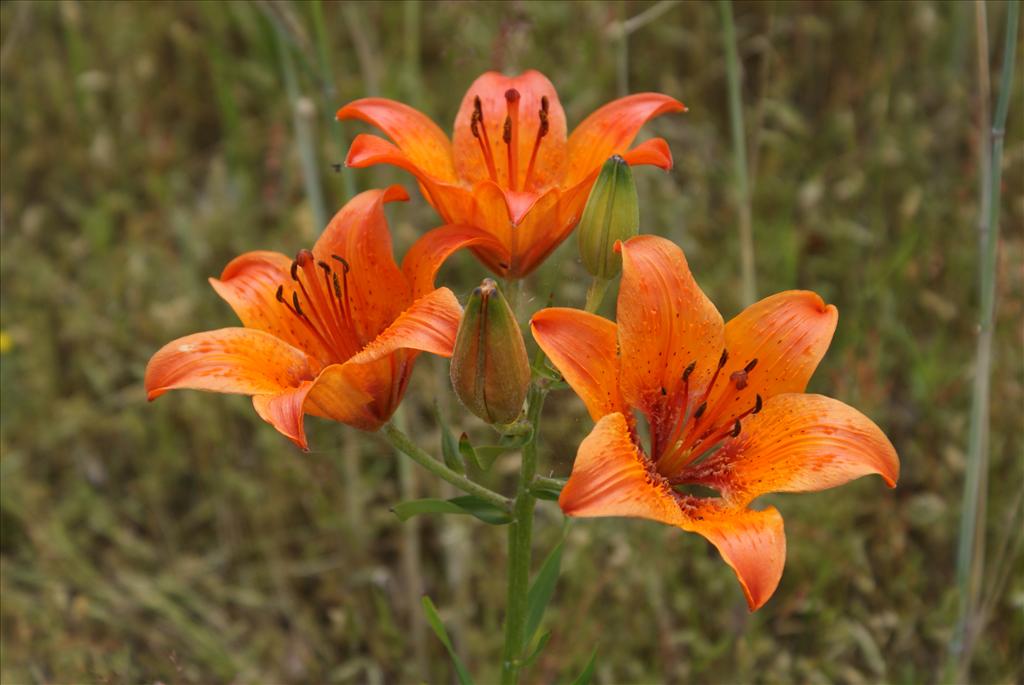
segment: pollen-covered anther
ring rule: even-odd
[[[330,257],[335,260],[342,264],[343,270],[346,275],[350,271],[350,267],[347,261],[342,257],[333,253]]]
[[[542,96],[541,101],[541,107],[538,112],[539,122],[537,133],[534,143],[524,182],[524,188],[529,187],[532,179],[535,165],[542,139],[546,136],[549,131],[550,126],[549,119],[549,101],[547,96]]]
[[[696,366],[696,361],[693,361],[686,367],[681,377],[684,382],[687,382],[694,371]]]
[[[732,429],[731,434],[730,432],[731,437],[736,437],[740,434],[741,430],[741,424],[740,420],[736,420]]]
[[[472,134],[477,141],[491,180],[497,182],[498,179],[486,126],[483,115],[482,102],[480,96],[474,96],[470,127]]]
[[[761,395],[757,393],[756,397],[755,406],[751,413],[756,414],[760,412],[763,406],[763,400]]]

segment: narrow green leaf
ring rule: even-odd
[[[560,381],[562,376],[545,365],[540,365],[534,364],[532,367],[533,372],[538,376],[553,381]]]
[[[424,595],[421,601],[429,623],[435,634],[445,647],[449,654],[453,662],[460,685],[472,685],[473,682],[465,666],[455,651],[444,626],[438,614],[436,607],[428,596]]]
[[[538,628],[544,612],[553,594],[558,579],[564,542],[564,537],[550,553],[544,562],[528,592],[527,601],[527,615],[524,634],[527,644],[532,640]]]
[[[437,402],[435,402],[434,408],[441,432],[441,441],[443,460],[446,466],[460,474],[465,474],[465,466],[459,444],[455,439],[443,415]]]
[[[470,515],[492,525],[500,525],[509,523],[511,518],[507,512],[486,501],[470,495],[466,495],[448,500],[429,498],[408,501],[394,505],[391,510],[401,521],[405,521],[413,516],[423,514],[445,514]]]
[[[471,443],[467,434],[463,432],[460,437],[458,443],[458,449],[463,459],[467,463],[471,463],[479,469],[486,470],[480,460],[479,456]]]
[[[530,494],[538,499],[550,501],[558,501],[561,491],[561,487],[557,487],[553,485],[536,483],[532,483],[529,487]]]
[[[519,449],[528,443],[532,434],[532,430],[522,433],[502,436],[497,445],[486,445],[474,447],[471,443],[467,434],[463,433],[458,441],[457,448],[462,460],[473,464],[484,471],[488,471],[498,457],[507,452]]]
[[[522,669],[529,668],[539,656],[551,638],[551,631],[547,631],[541,634],[533,651],[522,663]]]
[[[596,662],[597,648],[595,647],[586,666],[579,676],[572,682],[572,685],[589,685],[596,667]]]
[[[402,502],[393,506],[391,510],[403,522],[416,515],[423,514],[466,514],[467,512],[460,507],[446,500],[433,498],[427,498]]]
[[[501,525],[509,523],[512,519],[508,512],[486,501],[471,495],[459,496],[448,501],[464,510],[464,512],[469,514],[487,523],[494,525]]]

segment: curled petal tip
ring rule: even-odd
[[[402,201],[407,201],[411,198],[408,193],[402,185],[394,184],[383,190],[383,202]]]

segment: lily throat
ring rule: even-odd
[[[723,350],[711,377],[703,390],[691,388],[691,378],[698,364],[694,361],[685,368],[673,392],[662,389],[651,416],[651,452],[657,472],[674,484],[684,482],[680,476],[686,467],[706,457],[719,448],[728,439],[738,437],[742,431],[744,419],[759,412],[764,404],[760,394],[755,395],[754,405],[733,416],[735,405],[735,393],[746,388],[758,362],[757,358],[751,359],[741,368],[726,375],[722,372],[729,359],[728,350]]]
[[[341,363],[358,353],[363,346],[354,321],[354,304],[349,282],[350,267],[347,261],[338,255],[330,255],[335,265],[316,259],[310,250],[300,250],[289,269],[293,287],[289,297],[283,284],[276,290],[276,298],[323,347],[323,353],[311,350],[306,351],[326,363]]]

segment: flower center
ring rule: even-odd
[[[713,374],[703,391],[691,394],[690,379],[696,367],[696,362],[691,363],[684,371],[674,393],[670,394],[664,389],[652,423],[652,452],[659,473],[672,480],[685,467],[713,453],[730,437],[737,437],[741,432],[743,419],[762,410],[763,399],[757,394],[754,405],[733,418],[727,418],[734,394],[729,390],[719,393],[714,403],[708,404],[714,390],[722,381],[736,390],[744,390],[749,385],[749,376],[754,370],[758,361],[755,357],[741,369],[730,374],[727,380],[721,372],[728,360],[728,350],[723,350]]]
[[[331,356],[333,361],[342,362],[358,352],[362,345],[353,322],[348,276],[350,269],[348,262],[338,255],[330,256],[340,264],[340,271],[324,261],[317,261],[310,250],[300,250],[291,266],[290,275],[297,288],[292,290],[290,299],[286,297],[284,284],[278,287],[276,297],[322,345]]]
[[[519,114],[521,95],[517,89],[511,88],[505,92],[506,114],[502,131],[502,141],[506,147],[506,152],[508,188],[514,191],[519,190],[519,141],[520,127]],[[495,162],[495,156],[484,120],[481,98],[477,95],[474,99],[474,109],[471,116],[470,129],[479,146],[490,177],[495,183],[500,183]],[[527,166],[522,188],[529,188],[531,184],[538,152],[542,141],[549,131],[549,99],[544,95],[541,99],[541,107],[538,111],[539,123],[531,154]]]

